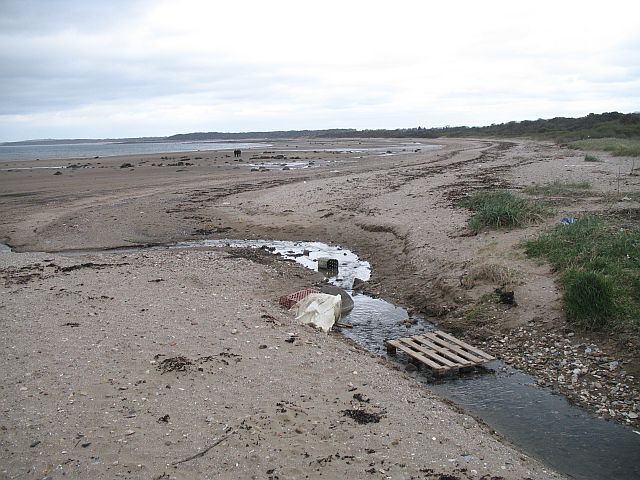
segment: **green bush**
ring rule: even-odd
[[[636,138],[594,138],[590,139],[580,140],[571,143],[570,146],[576,147],[585,150],[591,150],[606,151],[615,156],[640,156],[640,139]]]
[[[624,222],[613,218],[604,219],[592,216],[583,218],[570,225],[560,225],[553,229],[540,235],[537,239],[525,243],[525,252],[531,257],[546,258],[558,271],[563,272],[562,282],[565,292],[565,306],[568,320],[588,329],[597,329],[607,325],[613,329],[640,332],[640,228],[631,224],[621,228]]]
[[[568,270],[563,276],[562,282],[564,287],[564,303],[567,320],[577,326],[590,330],[599,330],[605,327],[614,316],[616,312],[612,285],[604,275],[589,271]]]

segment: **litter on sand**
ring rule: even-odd
[[[280,305],[285,308],[290,309],[297,303],[306,297],[310,294],[315,293],[320,293],[319,289],[311,288],[306,288],[290,294],[280,297],[279,301]]]
[[[297,310],[295,319],[303,324],[311,324],[327,333],[331,329],[336,321],[340,319],[341,315],[341,295],[332,295],[320,293],[311,293],[297,303],[295,307]]]

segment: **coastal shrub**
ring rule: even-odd
[[[578,140],[570,143],[570,146],[585,150],[596,150],[609,152],[615,156],[640,156],[640,139],[636,138],[591,138],[593,139]]]
[[[563,276],[564,296],[564,304],[567,320],[573,324],[588,330],[600,330],[606,326],[615,313],[615,309],[613,289],[609,281],[604,275],[591,271],[568,270]]]
[[[568,320],[587,329],[597,329],[605,326],[622,331],[640,332],[640,226],[624,218],[587,216],[569,225],[560,225],[542,234],[536,239],[525,243],[525,251],[528,256],[546,259],[558,271],[562,273],[561,281],[564,291],[565,308]]]
[[[545,211],[541,205],[517,196],[508,191],[486,191],[475,193],[460,202],[461,206],[468,208],[475,213],[469,221],[469,227],[476,233],[485,228],[492,228],[496,229],[516,227],[535,222],[541,218]]]

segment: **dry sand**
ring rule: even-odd
[[[442,478],[556,478],[541,465],[503,443],[485,427],[452,408],[394,368],[332,334],[327,336],[297,325],[277,305],[277,296],[313,282],[312,273],[258,254],[241,256],[232,252],[147,250],[132,253],[67,255],[30,253],[1,255],[3,284],[0,308],[2,334],[2,472],[6,478],[171,478],[317,478]],[[270,151],[315,162],[314,168],[254,172],[246,164],[281,160],[249,160],[256,153],[245,151],[241,163],[225,152],[87,160],[23,162],[18,166],[85,165],[74,169],[0,171],[0,236],[18,251],[56,251],[170,242],[190,238],[261,238],[329,241],[347,246],[371,262],[374,274],[368,288],[389,299],[430,314],[442,325],[480,341],[499,354],[500,340],[516,331],[566,332],[555,277],[548,267],[526,260],[516,245],[545,226],[471,236],[465,228],[468,212],[452,205],[464,193],[487,186],[513,188],[555,180],[590,181],[597,192],[617,192],[618,168],[626,168],[626,160],[606,157],[603,163],[585,164],[581,153],[530,141],[437,140],[443,147],[432,152],[409,144],[401,155],[386,156],[337,151],[365,146],[394,147],[405,140],[308,141],[277,144]],[[493,281],[471,278],[475,268],[499,264],[516,272],[512,285],[519,306],[474,323],[457,314],[497,286]],[[597,342],[610,356],[621,359],[627,372],[613,378],[627,383],[637,403],[637,384],[626,375],[638,366],[632,348],[621,348],[606,339],[575,336],[576,342]],[[601,205],[586,198],[559,202],[558,217]],[[354,408],[381,415],[378,423],[359,424],[342,412]],[[180,356],[192,362],[184,371],[160,372],[161,361]],[[624,176],[621,191],[638,191],[638,177]],[[198,458],[174,465],[221,440],[225,440]],[[606,208],[638,208],[636,204],[616,202]],[[182,160],[194,165],[165,166]]]
[[[313,282],[312,274],[268,257],[255,261],[220,251],[167,251],[73,257],[9,254],[2,257],[3,268],[22,269],[10,277],[18,282],[3,289],[2,360],[7,367],[2,371],[2,478],[282,478],[437,478],[446,473],[461,478],[480,478],[486,474],[509,478],[556,478],[542,467],[499,441],[473,419],[453,409],[384,362],[337,338],[297,325],[277,304],[277,295]],[[360,424],[342,413],[350,408],[381,415],[378,423]],[[193,363],[180,371],[162,372],[165,360],[181,356]],[[173,465],[202,451],[224,437],[224,441],[199,458]]]

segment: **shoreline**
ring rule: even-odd
[[[57,177],[48,172],[3,172],[0,180],[6,194],[0,197],[6,221],[0,234],[19,250],[106,247],[213,237],[262,238],[329,241],[349,247],[371,261],[374,275],[368,287],[385,299],[432,314],[443,328],[464,329],[471,340],[498,345],[505,333],[540,329],[551,339],[565,328],[558,310],[558,290],[545,266],[531,266],[525,259],[501,256],[501,252],[511,250],[523,236],[534,234],[540,227],[505,233],[498,232],[472,237],[460,236],[467,214],[451,207],[449,198],[486,181],[505,186],[521,184],[523,176],[536,179],[555,178],[570,169],[572,152],[541,142],[505,142],[448,139],[434,142],[445,146],[440,150],[389,157],[366,156],[358,161],[345,152],[315,152],[311,149],[303,155],[305,160],[318,162],[316,168],[303,170],[256,172],[224,155],[212,155],[182,169],[150,167],[158,158],[127,157],[134,169],[121,169],[119,163],[125,159],[112,159],[99,169],[75,169]],[[470,305],[493,285],[480,283],[470,289],[459,286],[474,263],[503,263],[507,260],[531,286],[526,292],[521,285],[514,285],[519,308],[499,313],[499,319],[480,325],[463,324],[454,312]],[[607,177],[593,171],[578,170],[564,175],[590,175],[595,188],[606,188]],[[616,159],[597,168],[616,170]],[[284,145],[271,149],[290,156]],[[514,359],[526,358],[526,349]],[[516,347],[527,340],[514,339]],[[571,339],[585,342],[576,335]]]

